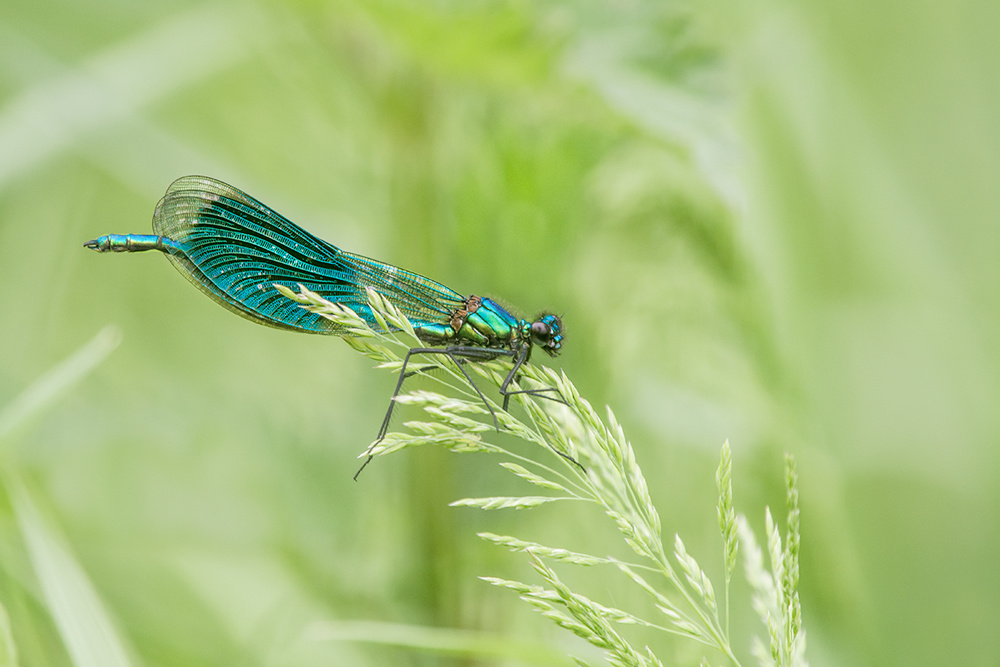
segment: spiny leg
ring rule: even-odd
[[[504,411],[508,411],[509,401],[511,396],[519,394],[529,395],[544,398],[567,405],[569,405],[556,387],[551,387],[521,390],[507,391],[510,384],[517,380],[517,375],[522,365],[526,362],[530,352],[530,348],[525,347],[518,354],[513,366],[505,378],[500,387],[500,393],[504,398],[503,407]],[[553,392],[557,394],[558,398],[546,395],[546,392]]]
[[[496,429],[500,430],[496,414],[484,395],[466,371],[463,365],[466,361],[473,360],[485,361],[504,355],[512,354],[508,349],[482,348],[467,346],[452,346],[445,348],[411,348],[404,359],[396,386],[383,421],[376,438],[366,451],[367,458],[354,476],[355,481],[374,456],[372,451],[384,438],[387,433],[396,400],[401,391],[404,381],[411,376],[431,367],[427,367],[407,373],[406,369],[411,357],[416,354],[440,354],[449,358],[456,366],[472,387],[480,399],[490,412]]]
[[[507,405],[510,396],[519,395],[527,395],[545,399],[568,406],[569,405],[557,388],[553,387],[522,390],[511,391],[504,393],[504,410],[508,412]],[[554,392],[556,396],[549,395],[549,392]]]
[[[500,431],[497,415],[482,392],[465,369],[464,365],[470,362],[491,360],[501,356],[512,356],[517,355],[512,368],[501,384],[500,393],[504,397],[503,410],[508,413],[510,396],[521,394],[535,396],[568,405],[565,399],[556,387],[509,391],[508,387],[514,381],[521,366],[526,362],[530,349],[526,348],[518,352],[507,349],[466,346],[452,346],[444,348],[413,348],[409,350],[400,369],[399,378],[382,424],[376,438],[366,451],[367,458],[354,476],[355,481],[374,456],[371,452],[384,438],[387,433],[396,400],[401,391],[404,381],[411,376],[437,366],[427,366],[414,371],[406,372],[411,356],[418,354],[435,354],[444,355],[453,362],[471,386],[490,413],[497,431]],[[578,467],[585,472],[585,468],[571,456],[553,448],[555,453]],[[555,392],[557,397],[550,396],[547,392]]]
[[[522,390],[508,391],[508,387],[515,379],[520,368],[525,362],[530,351],[529,347],[525,348],[518,355],[513,366],[501,385],[500,391],[504,398],[503,406],[504,412],[508,411],[509,400],[511,396],[519,394],[545,398],[568,406],[568,403],[556,387]],[[551,449],[561,457],[579,467],[582,472],[586,472],[585,468],[573,457],[549,445]],[[546,392],[555,392],[559,398],[549,396]]]

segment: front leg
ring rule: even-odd
[[[526,361],[530,351],[530,347],[524,347],[517,355],[513,366],[501,385],[500,392],[504,396],[503,409],[507,412],[510,397],[518,394],[534,396],[551,400],[565,405],[569,405],[557,388],[553,387],[512,391],[508,390],[509,385],[516,380],[518,371]],[[586,472],[585,468],[573,457],[554,448],[550,443],[550,448],[558,455],[579,467],[581,471]],[[555,392],[557,397],[550,396],[545,392]]]
[[[509,385],[517,379],[517,375],[520,368],[527,360],[530,353],[530,347],[526,346],[516,353],[515,361],[512,368],[505,378],[500,387],[500,393],[504,397],[503,406],[504,411],[508,411],[509,401],[511,396],[519,394],[529,395],[544,398],[567,405],[569,405],[556,387],[552,387],[512,391],[508,390]],[[549,396],[546,392],[554,392],[558,397]]]

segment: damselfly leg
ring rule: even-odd
[[[435,365],[423,367],[415,371],[406,371],[413,355],[442,355],[452,361],[490,413],[495,429],[500,432],[499,422],[495,410],[467,371],[465,365],[469,363],[488,361],[504,356],[515,357],[514,365],[501,384],[500,393],[504,397],[503,410],[507,413],[510,396],[518,394],[525,394],[544,398],[565,404],[565,400],[555,387],[536,389],[510,391],[507,387],[516,379],[518,371],[525,361],[527,355],[525,351],[516,351],[504,348],[486,348],[470,346],[450,346],[445,348],[433,347],[411,348],[407,353],[400,370],[397,383],[384,418],[376,438],[366,451],[366,459],[353,477],[355,481],[361,473],[374,457],[372,452],[385,437],[388,431],[397,398],[400,394],[405,380],[414,375],[440,367]],[[565,453],[554,450],[559,455],[584,469],[577,461]],[[547,392],[555,392],[559,398],[552,397]]]

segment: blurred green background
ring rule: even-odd
[[[581,551],[623,554],[612,528],[588,507],[490,513],[446,507],[460,497],[529,492],[487,458],[416,449],[377,460],[355,484],[356,457],[373,438],[395,379],[333,338],[294,335],[254,326],[203,298],[158,255],[98,256],[80,244],[103,233],[148,233],[153,207],[173,178],[199,172],[231,182],[336,245],[426,274],[460,291],[499,297],[529,315],[548,308],[564,314],[569,340],[557,362],[595,405],[611,404],[629,434],[663,517],[665,535],[678,532],[713,577],[721,572],[713,475],[724,438],[734,447],[736,504],[760,530],[764,505],[782,507],[782,451],[798,458],[802,500],[802,604],[813,665],[1000,664],[998,449],[1000,442],[1000,206],[1000,4],[984,0],[937,3],[469,2],[69,2],[5,0],[0,17],[0,402],[0,445],[5,482],[0,515],[0,639],[14,642],[23,665],[93,664],[69,649],[46,586],[89,579],[94,590],[55,585],[70,607],[105,611],[133,665],[565,665],[567,652],[600,662],[593,650],[537,616],[510,593],[480,582],[479,574],[537,581],[525,559],[480,541],[477,530],[511,534]],[[102,364],[28,421],[18,420],[22,392],[110,324],[122,343]],[[574,574],[598,601],[628,608],[612,572]],[[656,636],[644,637],[665,660],[694,665],[701,653]],[[734,629],[743,649],[758,629],[739,585]],[[82,568],[42,562],[44,525]],[[76,637],[106,659],[117,642],[84,625]]]

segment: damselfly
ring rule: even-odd
[[[342,334],[338,324],[304,309],[277,291],[276,284],[295,290],[301,284],[327,300],[351,308],[374,329],[381,329],[366,298],[366,288],[374,289],[407,316],[420,340],[429,346],[411,348],[405,358],[386,415],[361,470],[372,458],[371,450],[386,436],[396,399],[409,375],[407,367],[413,355],[442,355],[455,364],[497,421],[495,412],[463,366],[467,363],[509,357],[513,364],[500,386],[505,411],[513,394],[529,394],[562,400],[555,388],[519,390],[511,387],[536,344],[552,357],[559,353],[564,339],[560,317],[546,312],[533,321],[517,318],[488,297],[462,295],[421,275],[343,250],[312,235],[241,190],[209,177],[185,176],[172,183],[156,207],[152,222],[154,235],[104,235],[83,245],[99,252],[161,251],[189,281],[220,305],[259,324],[305,333]]]

